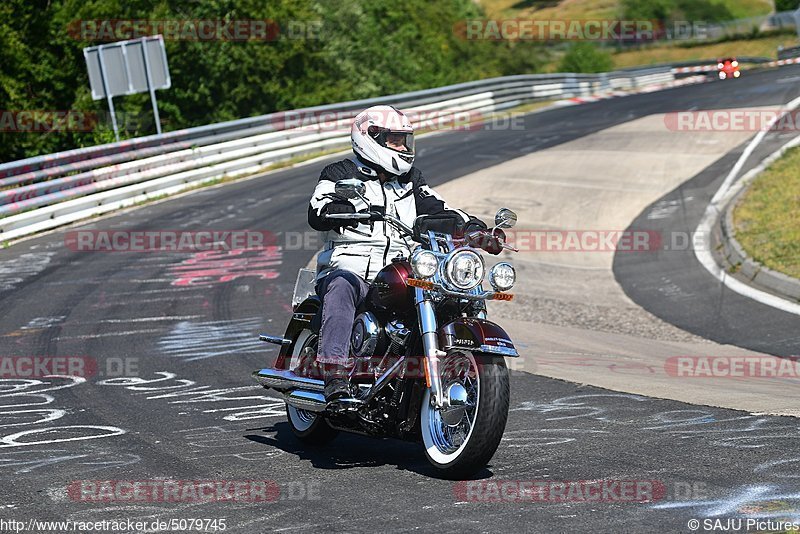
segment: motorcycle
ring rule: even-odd
[[[509,301],[516,274],[510,262],[498,262],[489,272],[490,290],[483,288],[485,265],[479,249],[490,250],[488,246],[517,251],[505,241],[504,229],[516,225],[516,213],[504,207],[497,212],[494,229],[468,233],[445,232],[433,216],[419,216],[411,228],[394,216],[377,211],[327,215],[332,220],[385,221],[403,235],[421,244],[406,258],[396,258],[375,276],[363,304],[357,310],[351,336],[351,355],[347,363],[353,399],[327,404],[323,394],[322,370],[316,359],[322,305],[313,288],[314,271],[302,269],[295,287],[292,317],[283,336],[260,335],[260,340],[281,346],[273,366],[255,371],[252,376],[265,388],[277,391],[285,398],[289,426],[296,437],[310,446],[329,443],[341,431],[422,442],[427,459],[446,478],[465,478],[485,467],[497,449],[504,433],[509,407],[509,376],[504,357],[518,357],[513,342],[501,327],[487,320],[486,300]],[[356,178],[337,182],[335,195],[347,199],[364,199],[364,184]]]

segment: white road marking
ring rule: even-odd
[[[56,252],[36,252],[22,254],[16,258],[11,259],[0,262],[0,291],[4,290],[13,289],[15,286],[29,277],[37,274],[45,269]]]
[[[796,137],[774,152],[757,166],[736,182],[737,176],[746,161],[780,117],[776,115],[769,127],[759,132],[748,145],[710,202],[695,232],[696,235],[710,236],[714,224],[718,217],[722,215],[725,205],[737,193],[753,178],[781,156],[786,150],[800,145],[800,136]],[[727,271],[719,266],[713,256],[709,246],[694,247],[695,256],[703,267],[713,276],[719,280],[732,291],[761,303],[792,314],[800,315],[800,305],[747,285],[736,278],[728,275]],[[787,104],[786,111],[794,111],[800,104],[800,96]]]
[[[90,334],[71,336],[60,336],[54,339],[57,341],[72,340],[80,340],[101,338],[110,337],[115,337],[133,335],[159,333],[163,331],[159,329],[144,329],[142,330],[125,331],[117,332],[113,332],[94,334]]]
[[[150,317],[126,319],[105,319],[97,321],[97,323],[127,323],[146,322],[169,321],[174,321],[194,319],[204,317],[203,315],[187,315],[183,316],[168,316]]]
[[[264,342],[259,341],[256,334],[262,322],[258,317],[249,319],[205,322],[195,323],[184,321],[177,324],[170,333],[162,338],[158,344],[160,349],[168,355],[181,358],[187,361],[191,361],[229,354],[240,354],[267,351]]]

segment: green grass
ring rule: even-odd
[[[773,164],[757,178],[734,209],[733,215],[736,238],[748,254],[756,261],[772,269],[800,279],[800,171],[800,148],[794,148]]]
[[[772,2],[769,0],[722,0],[722,2],[736,19],[745,18],[769,14],[772,12]]]

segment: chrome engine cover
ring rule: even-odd
[[[355,319],[351,337],[351,346],[354,356],[361,358],[370,358],[374,356],[382,356],[386,348],[386,335],[382,326],[373,313],[367,311],[358,315]]]

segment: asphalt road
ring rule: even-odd
[[[647,502],[608,499],[594,502],[481,502],[481,492],[461,495],[458,483],[435,479],[418,445],[341,435],[330,448],[307,451],[291,437],[280,401],[253,385],[249,374],[274,353],[254,340],[258,331],[283,332],[296,271],[307,263],[319,243],[295,244],[307,229],[305,206],[323,161],[139,208],[80,227],[97,230],[259,230],[275,233],[280,247],[265,253],[230,254],[77,252],[65,245],[67,229],[25,241],[0,251],[0,356],[78,357],[97,372],[83,382],[60,378],[1,379],[0,479],[3,483],[2,519],[76,520],[225,518],[228,532],[327,529],[346,531],[404,530],[561,532],[586,529],[616,532],[686,531],[689,518],[800,518],[797,466],[800,461],[799,421],[791,418],[769,417],[616,393],[521,373],[512,376],[512,409],[505,438],[488,469],[478,477],[483,481],[652,480],[661,491]],[[455,132],[419,139],[419,165],[434,185],[529,152],[552,146],[641,116],[673,110],[777,105],[798,95],[796,84],[780,82],[800,69],[748,73],[735,83],[711,83],[557,109],[525,117],[523,130]],[[81,480],[273,480],[281,494],[272,502],[171,503],[81,500]],[[782,353],[781,339],[759,338],[760,351]],[[645,265],[617,275],[625,288],[625,279],[649,268]],[[716,289],[702,284],[690,289],[698,294]],[[117,377],[125,366],[130,377]]]

